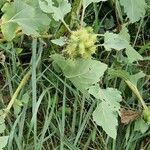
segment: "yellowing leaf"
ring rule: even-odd
[[[134,111],[127,109],[121,109],[121,123],[125,124],[126,125],[132,122],[140,116],[140,113],[136,111]]]

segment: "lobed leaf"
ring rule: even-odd
[[[49,24],[50,20],[47,15],[38,10],[37,10],[31,6],[20,0],[15,0],[15,1],[10,3],[6,3],[3,7],[2,10],[4,14],[2,17],[2,27],[1,25],[2,32],[6,40],[11,41],[15,36],[17,31],[21,29],[22,30],[24,34],[35,36],[39,36],[41,32],[45,31],[45,30]]]
[[[53,4],[55,3],[51,0],[39,0],[39,4],[42,11],[46,13],[50,13],[52,14],[54,19],[57,21],[61,20],[62,22],[64,19],[65,15],[71,11],[71,4],[67,2],[69,1],[67,0],[62,0],[58,1],[58,7]]]
[[[89,93],[95,97],[97,99],[102,100],[100,101],[105,101],[108,105],[111,110],[114,111],[118,112],[119,115],[120,111],[120,103],[122,99],[121,94],[121,92],[116,89],[112,88],[102,89],[98,87],[100,86],[96,85],[91,87],[90,86]]]
[[[124,10],[127,15],[127,16],[129,19],[131,23],[133,23],[140,20],[140,18],[143,18],[146,12],[146,4],[145,0],[120,0],[120,4],[124,7]]]
[[[96,84],[100,79],[100,77],[102,77],[107,68],[107,65],[98,61],[90,59],[83,59],[69,60],[71,59],[65,60],[65,58],[64,57],[57,54],[53,55],[51,57],[58,66],[60,67],[64,74],[66,78],[67,78],[73,83],[75,87],[81,91],[87,90],[88,88],[94,84]]]
[[[123,27],[120,33],[119,34],[111,33],[107,31],[104,35],[104,44],[103,44],[106,50],[110,51],[112,49],[118,50],[119,51],[123,49],[126,49],[126,51],[125,51],[129,61],[129,63],[135,62],[133,61],[143,60],[143,58],[130,44],[130,36],[128,32],[128,29],[127,28],[123,26]]]
[[[108,106],[106,102],[101,102],[97,107],[93,113],[93,119],[98,125],[102,127],[105,132],[111,137],[114,139],[116,139],[117,131],[117,127],[118,123],[116,114],[114,114],[112,110],[108,108]]]
[[[101,101],[97,106],[94,112],[93,113],[93,118],[96,123],[103,128],[103,129],[108,135],[114,139],[116,139],[117,132],[118,120],[118,114],[120,114],[120,103],[122,99],[121,94],[118,90],[111,88],[104,89],[100,89],[98,85],[94,86],[93,86],[89,89],[89,93],[93,95],[96,99],[101,100]]]

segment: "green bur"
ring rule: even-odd
[[[150,125],[150,109],[147,109],[143,110],[143,116],[145,121]]]
[[[68,44],[65,50],[65,51],[69,56],[71,58],[90,58],[92,54],[94,54],[96,50],[96,46],[95,44],[97,40],[97,37],[95,33],[94,35],[93,29],[90,27],[86,27],[88,28],[83,28],[76,31],[73,31],[68,42]]]

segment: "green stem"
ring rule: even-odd
[[[72,31],[71,30],[64,20],[62,20],[62,22],[66,28],[71,34]]]
[[[72,8],[70,13],[66,16],[64,20],[65,20],[65,23],[69,24],[70,27],[70,24],[72,29],[74,22],[74,18],[78,18],[77,17],[80,12],[82,0],[74,0],[72,4]],[[65,32],[66,34],[67,30],[64,24],[62,22],[62,24],[56,34],[55,37],[58,38],[61,36],[63,36]]]
[[[96,34],[97,36],[104,37],[106,35],[102,34]]]
[[[125,80],[126,83],[132,91],[137,97],[138,99],[141,103],[144,109],[148,109],[148,108],[144,101],[137,88],[137,87],[134,86],[129,80]]]
[[[87,8],[83,7],[81,18],[81,27],[83,27],[84,17],[85,13],[85,9]]]
[[[8,105],[7,104],[7,109],[6,107],[4,116],[5,118],[12,107],[18,95],[21,90],[25,85],[28,81],[30,77],[31,73],[31,71],[28,71],[23,78],[20,83],[12,97]]]

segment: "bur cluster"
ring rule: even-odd
[[[82,28],[78,30],[72,32],[70,37],[68,41],[67,47],[66,47],[65,51],[69,56],[71,58],[90,58],[92,54],[94,54],[96,50],[96,46],[95,44],[97,40],[97,37],[95,33],[94,33],[92,28],[90,27],[85,27],[87,28]]]

